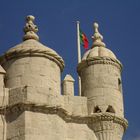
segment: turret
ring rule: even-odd
[[[78,73],[81,78],[81,95],[87,97],[88,103],[88,112],[89,116],[93,116],[96,121],[92,124],[91,128],[94,130],[98,140],[122,140],[122,137],[125,130],[127,126],[127,122],[124,118],[123,96],[122,89],[122,81],[121,77],[122,65],[120,61],[119,61],[111,50],[107,49],[105,44],[103,41],[103,36],[99,33],[98,28],[98,24],[94,22],[94,30],[95,32],[93,36],[92,35],[93,40],[93,44],[90,50],[87,51],[84,55],[82,59],[81,63],[78,64]]]
[[[60,79],[60,75],[63,70],[64,66],[64,62],[62,58],[53,50],[40,43],[38,35],[35,33],[38,31],[38,27],[34,24],[35,17],[34,17],[30,15],[26,17],[26,24],[24,28],[24,32],[25,34],[23,38],[23,42],[8,50],[2,57],[0,61],[1,65],[3,66],[6,71],[5,86],[8,88],[15,88],[27,86],[36,87],[40,87],[45,88],[47,93],[60,95],[60,87],[61,82]]]
[[[67,74],[64,79],[62,85],[62,94],[65,95],[69,95],[74,96],[74,81],[75,81],[71,75]]]

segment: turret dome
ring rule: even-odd
[[[35,26],[33,22],[34,20],[36,18],[30,15],[26,17],[26,20],[27,22],[24,28],[24,30],[25,34],[23,38],[23,42],[9,49],[4,55],[5,56],[4,58],[9,59],[19,56],[18,57],[25,55],[24,56],[30,55],[34,56],[34,55],[38,56],[37,55],[43,56],[47,58],[52,60],[57,63],[61,70],[62,72],[64,67],[64,62],[61,56],[58,55],[55,51],[48,47],[44,45],[38,41],[39,39],[38,35],[35,33],[39,30],[38,29],[36,25]],[[2,59],[1,61],[3,64],[3,60],[5,59]]]
[[[96,23],[94,23],[94,30],[95,32],[93,36],[92,35],[93,43],[91,49],[87,51],[84,55],[82,59],[83,60],[89,59],[95,57],[108,57],[113,59],[117,59],[115,55],[111,50],[107,49],[105,44],[103,41],[102,43],[103,37],[99,32],[98,29],[99,25]]]
[[[52,49],[44,45],[36,40],[32,39],[28,39],[30,40],[23,41],[23,42],[19,44],[14,47],[11,48],[5,53],[6,59],[10,59],[15,57],[25,55],[25,56],[30,54],[31,55],[38,55],[43,56],[56,62],[60,68],[62,72],[64,67],[64,62],[61,56],[60,56]]]
[[[115,59],[117,59],[114,53],[110,50],[104,47],[95,47],[87,51],[84,55],[82,59],[83,60],[89,59],[95,57],[109,57]]]
[[[106,46],[104,42],[103,41],[103,37],[100,33],[98,29],[99,25],[96,23],[94,23],[94,35],[92,36],[93,42],[91,49],[90,49],[86,52],[85,53],[82,58],[82,61],[78,64],[77,71],[79,72],[81,68],[83,68],[87,66],[89,66],[90,63],[92,63],[92,61],[96,61],[93,63],[102,63],[99,61],[109,60],[108,64],[109,63],[110,63],[116,66],[121,70],[122,69],[122,65],[120,61],[118,60],[116,56],[110,49],[106,48]]]

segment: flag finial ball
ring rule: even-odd
[[[32,21],[32,23],[35,19],[35,17],[31,15],[29,15],[26,17],[26,21]]]
[[[101,47],[105,47],[105,43],[101,40],[103,40],[103,37],[100,33],[98,29],[99,26],[98,23],[95,22],[93,25],[94,27],[94,35],[92,36],[93,40],[93,44],[92,47],[98,47],[96,46],[100,47],[103,46]]]
[[[98,27],[99,27],[98,23],[95,22],[94,25],[94,29],[97,34],[98,31]]]
[[[23,41],[30,39],[39,40],[39,38],[37,34],[36,33],[38,32],[38,28],[34,23],[35,17],[31,15],[28,15],[26,18],[26,23],[23,30],[24,30],[25,36],[24,34]]]
[[[99,27],[98,23],[95,22],[94,24],[94,28],[98,28]]]

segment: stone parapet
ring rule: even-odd
[[[67,112],[71,113],[70,114],[82,116],[85,115],[87,115],[87,98],[85,97],[74,96],[56,95],[52,94],[48,91],[46,90],[49,90],[41,87],[39,89],[38,87],[34,87],[24,86],[26,87],[22,87],[10,89],[9,94],[9,104],[7,108],[11,108],[14,106],[23,104],[39,105],[48,107],[53,108],[57,108],[57,107],[61,108]]]

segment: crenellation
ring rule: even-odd
[[[72,76],[67,74],[64,79],[62,83],[62,95],[69,95],[74,96],[74,81],[75,81]]]

